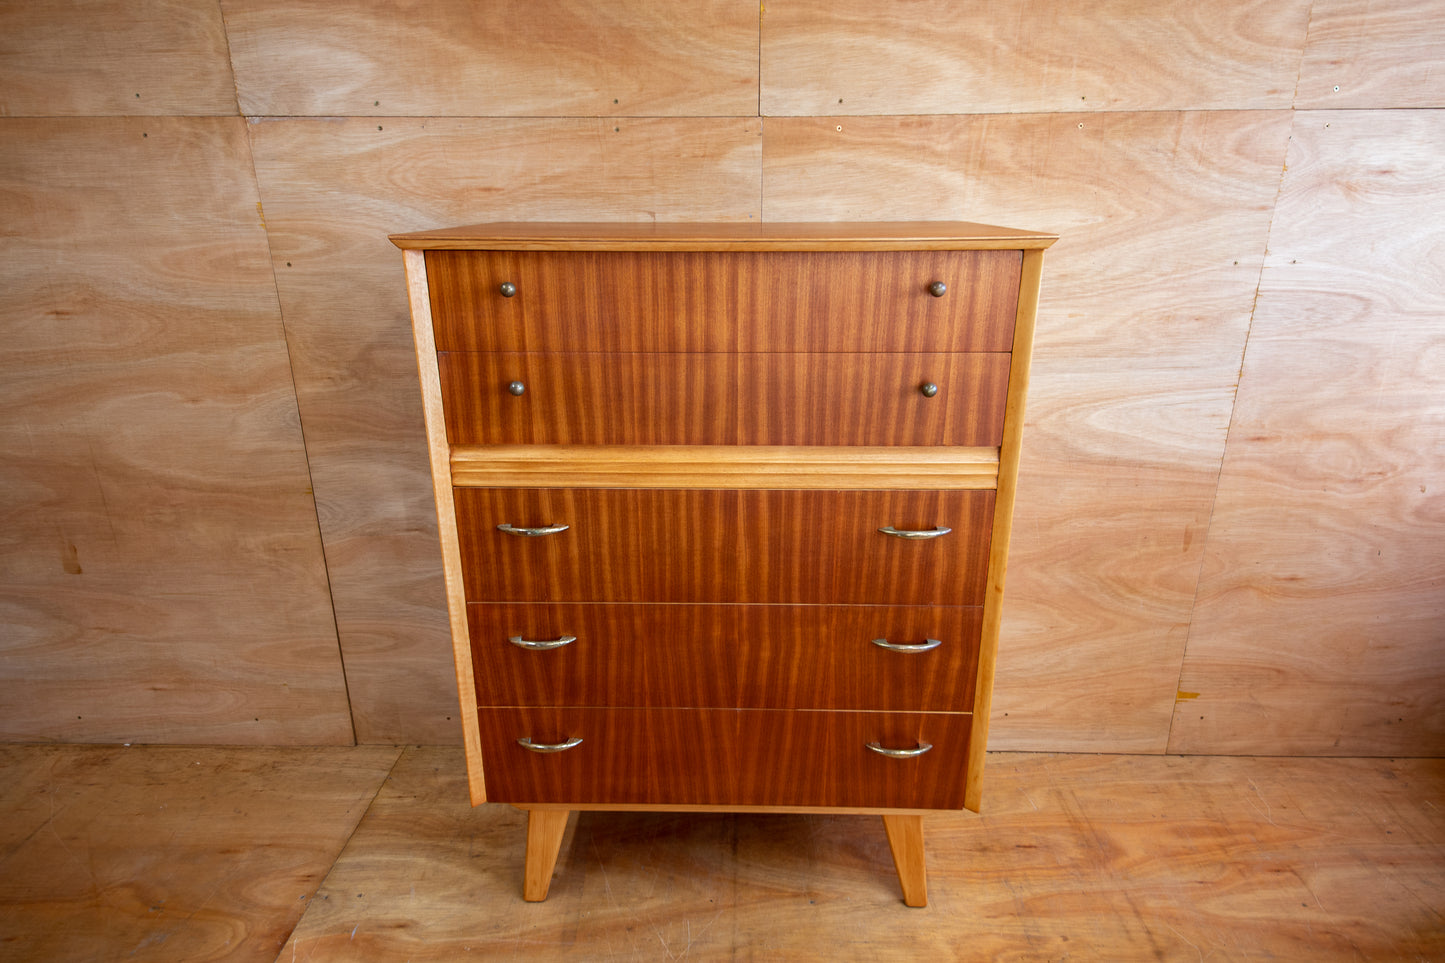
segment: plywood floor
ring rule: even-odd
[[[1445,761],[992,754],[983,815],[937,815],[925,820],[931,904],[913,911],[901,903],[880,821],[869,817],[574,814],[547,903],[521,902],[523,815],[506,806],[468,807],[460,750],[450,748],[248,749],[4,746],[0,748],[0,959],[11,960],[905,960],[1358,960],[1445,960]]]

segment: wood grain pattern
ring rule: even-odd
[[[439,352],[438,361],[450,443],[465,445],[489,444],[645,446],[755,445],[768,446],[938,446],[997,447],[1002,435],[1009,366],[1009,354],[833,354],[519,353]],[[926,398],[920,388],[934,383],[938,394]],[[522,395],[513,395],[508,387],[515,382],[525,386]]]
[[[914,352],[1009,351],[1020,256],[1018,251],[810,253],[496,252],[428,251],[437,345],[444,351],[727,351]],[[941,298],[930,295],[928,285],[942,281],[949,289]],[[502,282],[515,284],[516,294],[505,298],[499,291]]]
[[[782,0],[768,4],[762,18],[762,113],[766,115],[887,114],[904,115],[1202,109],[1289,108],[1311,11],[1307,0],[1202,5],[1179,1],[1109,0],[1070,10],[1044,0],[994,0],[962,6],[941,0],[881,6],[853,0]]]
[[[223,0],[242,110],[247,115],[532,116],[754,115],[757,107],[757,7],[743,0],[706,0],[683,9],[646,0],[625,0],[602,7],[573,0],[504,0],[481,7],[463,0],[436,0],[423,11],[403,2]]]
[[[990,491],[876,492],[499,489],[455,489],[458,524],[469,601],[589,601],[952,604],[978,604],[982,596],[994,495]],[[940,538],[912,542],[878,533],[885,524],[902,529],[953,528]],[[569,530],[544,537],[516,537],[496,530],[503,523],[519,526],[569,524]]]
[[[483,214],[504,218],[569,217],[610,219],[743,220],[757,213],[759,140],[756,121],[392,120],[282,120],[251,124],[252,143],[310,463],[358,737],[368,742],[456,740],[455,676],[448,662],[447,622],[413,348],[400,254],[386,239],[389,232],[480,220]]]
[[[999,470],[999,452],[992,448],[915,447],[671,446],[664,448],[612,446],[518,446],[452,446],[450,464],[452,483],[464,487],[733,488],[757,489],[987,489],[996,487]]]
[[[584,604],[494,604],[471,606],[469,615],[478,704],[607,707],[711,707],[950,711],[970,711],[974,697],[970,684],[978,661],[979,609],[953,606],[787,606]],[[552,640],[574,635],[577,641],[554,650],[530,651],[509,642],[513,635],[529,640]],[[872,644],[877,639],[916,645],[935,638],[943,644],[928,652],[894,652]]]
[[[449,474],[449,456],[436,355],[424,256],[415,251],[406,251],[404,259],[419,382],[442,565],[442,575],[458,697],[458,707],[462,741],[467,757],[470,789],[473,805],[485,801],[483,762],[480,756],[475,704],[470,694],[475,688],[468,632],[468,621],[455,511]]]
[[[333,749],[0,746],[0,766],[6,774],[0,793],[0,930],[7,960],[103,960],[107,959],[273,961],[283,946],[401,752],[392,746]]]
[[[955,774],[965,766],[970,718],[967,714],[824,712],[785,712],[766,710],[530,708],[484,708],[479,711],[484,757],[495,761],[486,774],[489,800],[520,803],[645,803],[954,808],[962,806],[963,788]],[[891,759],[867,749],[867,742],[908,749],[925,742],[934,748],[915,759]],[[582,743],[560,752],[535,753],[516,744],[521,737],[548,744],[581,737]]]
[[[884,815],[882,818],[906,905],[913,907],[927,906],[926,870],[921,817],[916,815]]]
[[[11,200],[0,255],[0,530],[5,531],[0,573],[0,740],[346,745],[353,735],[288,360],[247,153],[244,122],[237,118],[89,118],[5,121],[0,193]]]
[[[1063,236],[1048,252],[1033,366],[1001,648],[1006,655],[995,687],[991,746],[1159,752],[1165,748],[1218,469],[1290,125],[1284,110],[1029,116],[769,119],[764,156],[764,212],[769,219],[862,218],[886,205],[893,217],[972,217],[1045,226]]]
[[[310,961],[512,959],[518,954],[560,960],[667,956],[742,958],[764,946],[772,959],[816,960],[820,947],[846,954],[948,960],[964,945],[997,959],[1035,958],[1040,947],[1088,946],[1106,958],[1220,956],[1323,960],[1437,958],[1445,949],[1438,904],[1445,765],[1441,761],[992,754],[986,814],[939,813],[925,819],[933,910],[922,918],[901,908],[884,831],[877,816],[583,813],[571,821],[548,902],[528,905],[520,897],[526,815],[506,805],[469,806],[460,747],[408,747],[394,767],[367,774],[355,759],[395,758],[395,748],[193,750],[6,746],[0,763],[10,777],[0,799],[0,850],[8,860],[41,861],[46,872],[21,875],[4,864],[3,932],[48,941],[11,943],[11,956],[52,959],[124,959],[148,936],[169,931],[171,939],[136,952],[136,958],[163,956],[168,945],[196,948],[172,927],[211,894],[187,928],[216,935],[216,956]],[[92,866],[101,878],[114,871],[131,894],[85,910]],[[40,887],[47,886],[64,918],[35,910]],[[356,825],[327,874],[331,850]],[[290,935],[281,953],[261,938]],[[245,932],[219,923],[245,917]]]
[[[1445,8],[1428,0],[1393,0],[1389,3],[1372,3],[1367,0],[1315,0],[1311,7],[1309,33],[1301,66],[1295,106],[1299,108],[1421,108],[1445,106],[1445,74],[1439,67],[1445,59]]]
[[[1430,111],[1298,113],[1220,485],[1180,689],[1199,695],[1178,704],[1170,751],[1434,755],[1445,751],[1445,672],[1439,657],[1445,632],[1445,382],[1440,361],[1445,357],[1445,293],[1437,263],[1445,235],[1445,204],[1438,186],[1445,174],[1445,129]]]
[[[189,115],[233,115],[238,112],[225,26],[216,0],[157,0],[140,5],[120,0],[53,0],[44,4],[14,3],[0,4],[0,116]]]
[[[525,901],[536,902],[545,900],[549,889],[552,875],[567,826],[569,814],[566,810],[530,810],[527,816],[526,856],[523,891]]]
[[[497,604],[469,606],[470,633],[476,704],[483,706],[733,707],[737,704],[740,667],[734,651],[738,643],[739,613],[734,606],[602,604]],[[572,635],[576,641],[556,650],[532,651],[513,645],[509,639],[553,640]]]

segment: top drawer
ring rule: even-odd
[[[1009,352],[1011,348],[1023,254],[1013,251],[830,252],[599,252],[427,251],[426,260],[437,349],[443,351],[660,351]],[[946,286],[941,297],[929,293],[935,281]],[[502,295],[502,284],[512,285],[512,297]]]

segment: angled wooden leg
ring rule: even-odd
[[[570,812],[562,809],[530,809],[528,813],[524,876],[524,901],[544,901],[547,897],[551,880]]]
[[[906,905],[913,907],[923,907],[927,905],[927,884],[922,831],[922,815],[884,815],[882,818]]]

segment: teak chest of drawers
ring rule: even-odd
[[[524,897],[545,898],[570,809],[833,810],[882,814],[907,904],[926,903],[921,818],[925,810],[977,809],[1042,254],[1054,236],[967,223],[843,224],[495,224],[401,235],[418,357],[473,802],[510,802],[528,811]]]

